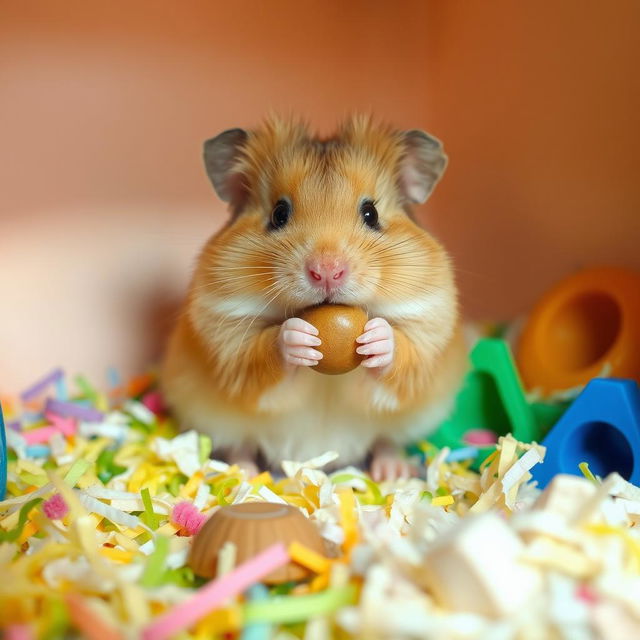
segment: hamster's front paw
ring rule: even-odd
[[[289,318],[281,325],[278,340],[279,349],[284,362],[288,365],[293,366],[312,366],[317,365],[318,361],[323,357],[321,352],[313,348],[320,345],[322,341],[318,337],[318,330],[311,324],[299,318]]]
[[[362,361],[362,366],[368,368],[377,373],[385,373],[390,367],[393,362],[395,350],[395,341],[393,329],[389,323],[383,318],[378,317],[372,319],[367,322],[364,328],[364,333],[355,340],[360,344],[356,349],[357,354],[369,356]]]

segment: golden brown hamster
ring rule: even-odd
[[[372,453],[371,473],[377,479],[406,475],[411,468],[399,453],[400,446],[433,430],[449,413],[466,367],[466,352],[460,325],[455,282],[450,259],[443,247],[412,218],[411,205],[427,200],[448,162],[439,141],[420,130],[401,131],[375,123],[370,117],[354,116],[341,125],[334,136],[324,139],[311,135],[307,127],[296,120],[270,118],[257,130],[230,129],[205,142],[204,157],[207,173],[219,197],[230,204],[231,215],[226,225],[209,239],[199,257],[184,307],[168,345],[160,379],[166,399],[183,428],[193,428],[211,434],[215,448],[227,451],[229,458],[255,472],[255,456],[259,451],[270,465],[279,465],[283,459],[304,460],[332,449],[340,454],[339,465],[359,462]],[[321,376],[311,370],[321,357],[316,328],[297,317],[304,309],[324,302],[364,307],[369,318],[356,351],[366,356],[359,367],[345,375]]]

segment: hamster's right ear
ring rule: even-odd
[[[233,209],[238,210],[242,205],[246,190],[243,180],[243,176],[236,170],[237,160],[248,138],[247,132],[239,128],[227,130],[204,142],[204,163],[209,178],[216,192],[222,201],[231,203]]]

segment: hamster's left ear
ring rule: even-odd
[[[426,201],[444,172],[448,160],[443,150],[442,142],[420,130],[411,130],[403,133],[405,153],[401,161],[399,177],[399,185],[405,197],[413,203],[422,203]]]

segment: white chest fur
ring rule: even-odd
[[[211,432],[218,447],[236,443],[240,435],[258,445],[270,463],[277,466],[282,459],[305,460],[332,449],[340,454],[337,464],[341,466],[362,461],[377,437],[384,436],[402,444],[420,437],[433,430],[450,410],[454,398],[446,398],[409,413],[397,413],[393,411],[394,398],[362,369],[338,376],[328,376],[306,369],[299,369],[294,376],[285,379],[262,397],[260,405],[260,415],[252,419],[235,415],[218,414],[217,427],[210,425],[206,430]]]

